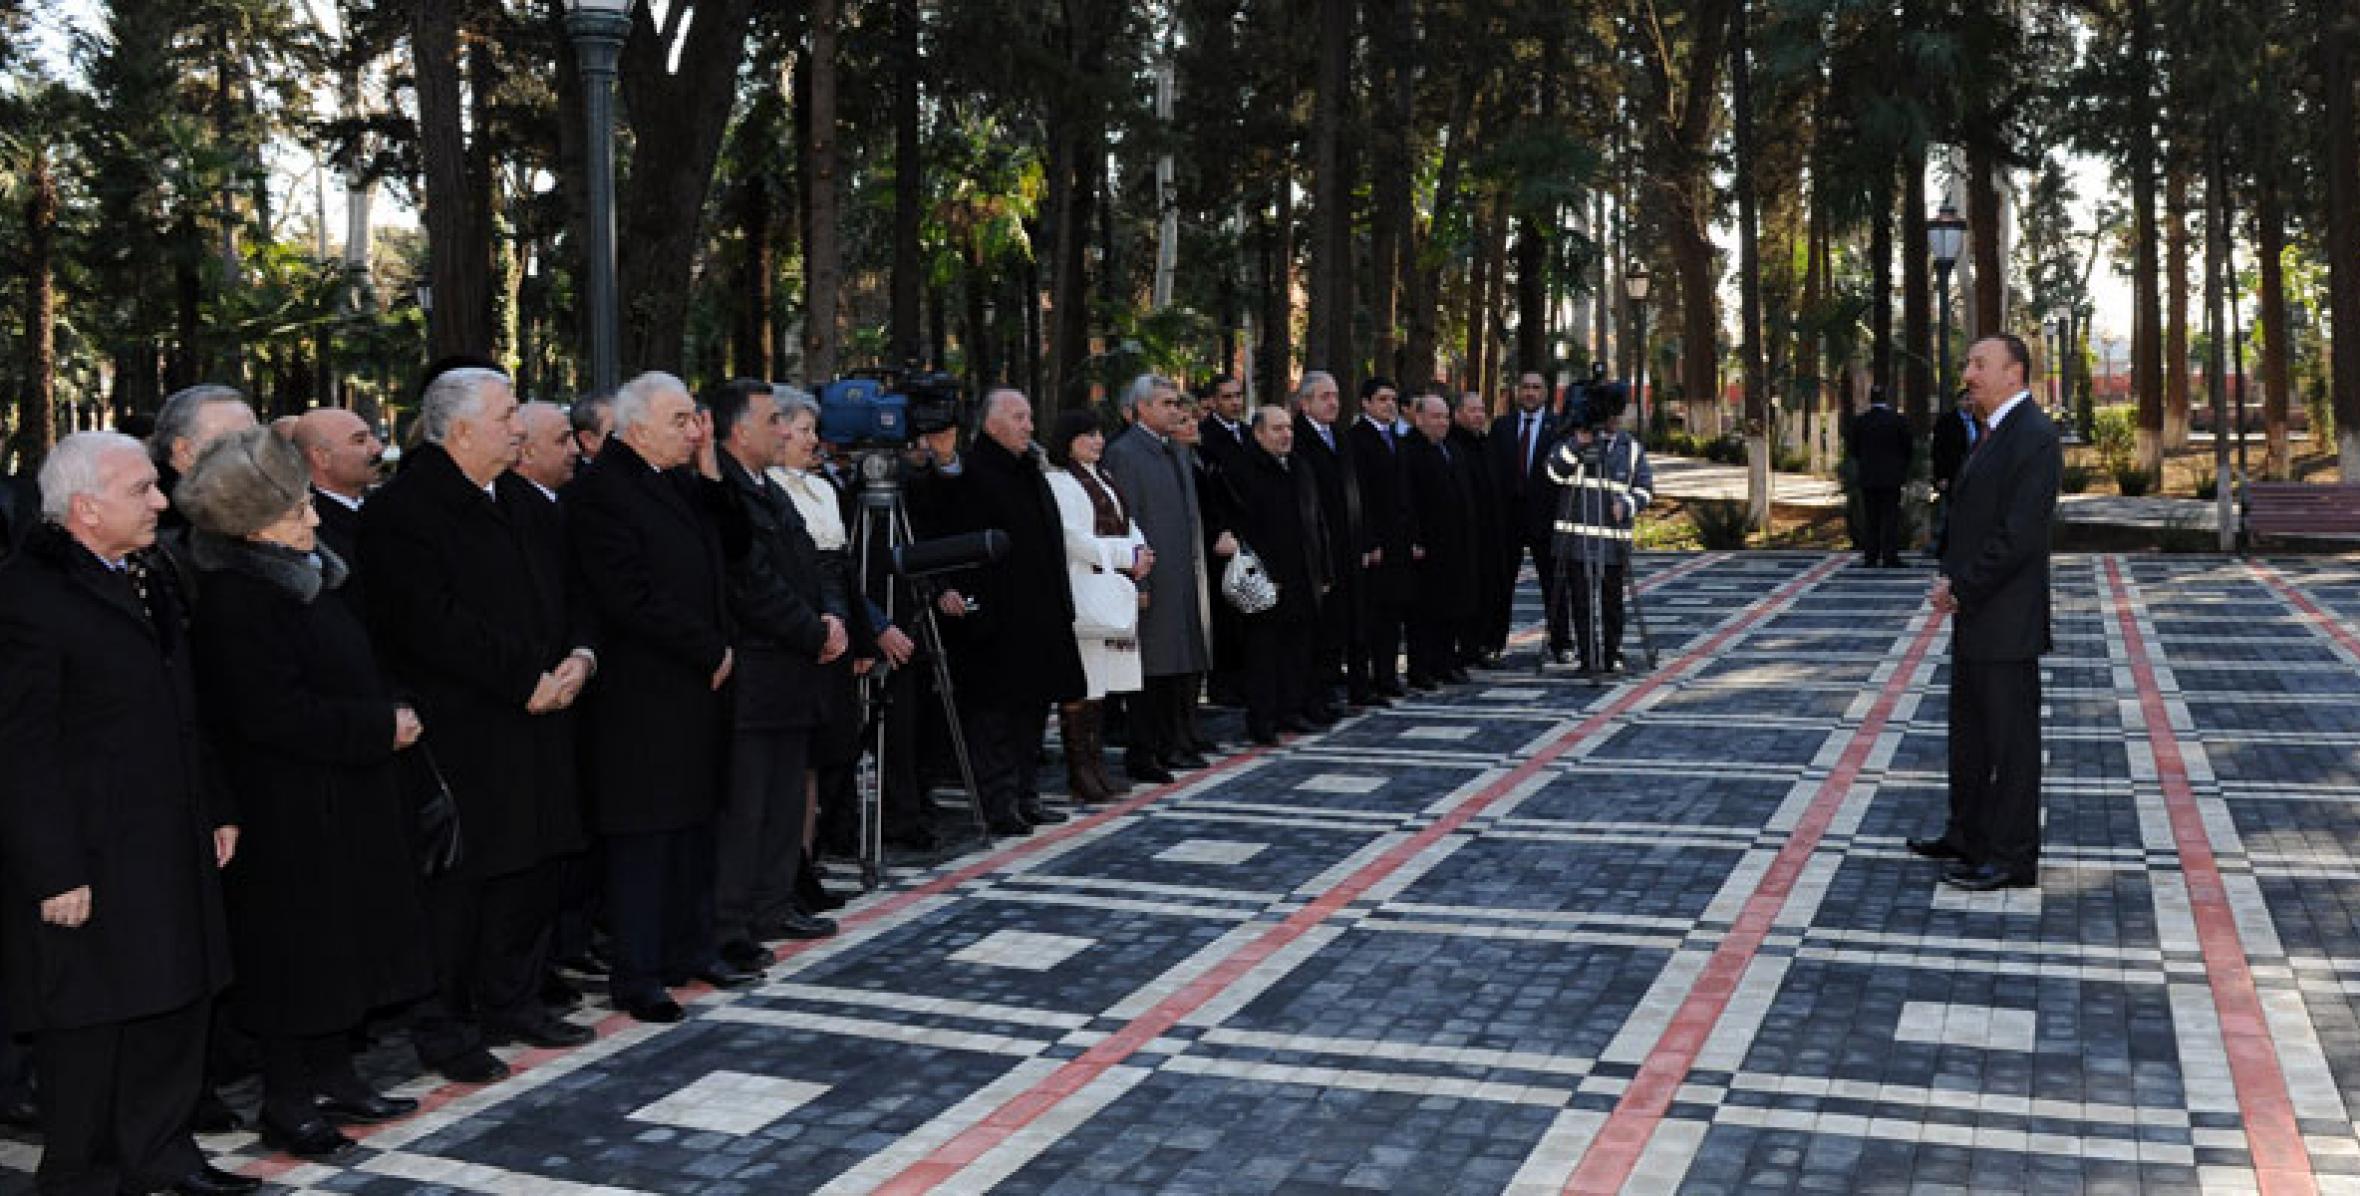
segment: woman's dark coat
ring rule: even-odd
[[[613,437],[567,489],[565,501],[579,577],[602,630],[600,673],[587,693],[581,726],[592,822],[602,835],[647,834],[689,829],[709,821],[719,801],[732,722],[729,687],[716,692],[711,682],[732,645],[728,585],[720,527],[727,518],[718,485],[679,470],[659,472],[619,437]]]
[[[467,871],[484,877],[512,874],[586,845],[572,759],[574,714],[531,714],[525,709],[542,674],[558,668],[575,647],[597,647],[586,609],[568,594],[562,515],[530,483],[509,473],[495,481],[496,498],[470,481],[440,445],[421,445],[408,454],[399,473],[363,505],[358,542],[368,586],[369,624],[381,669],[394,691],[414,704],[427,728],[426,741],[459,806]]]
[[[128,582],[53,525],[43,525],[0,570],[0,966],[10,1005],[10,1029],[18,1033],[116,1023],[174,1010],[225,987],[233,970],[213,841],[214,827],[236,823],[226,793],[216,784],[199,723],[181,617],[163,588],[151,592],[157,615],[152,620]],[[74,930],[41,923],[39,902],[87,884],[92,889],[92,917]]]
[[[1304,461],[1297,459],[1284,466],[1258,444],[1248,444],[1237,457],[1237,466],[1230,479],[1238,503],[1236,536],[1260,558],[1279,590],[1279,600],[1271,610],[1250,617],[1305,623],[1319,618],[1331,561],[1316,479]]]
[[[1488,558],[1480,558],[1474,496],[1469,492],[1467,476],[1457,461],[1463,450],[1453,444],[1446,448],[1415,431],[1403,439],[1402,451],[1405,488],[1418,517],[1424,557],[1414,563],[1416,595],[1412,608],[1420,619],[1441,621],[1465,619],[1475,612],[1479,574]]]
[[[1010,537],[1009,555],[1000,563],[951,575],[946,585],[981,603],[980,612],[941,621],[953,638],[949,648],[959,699],[1008,707],[1029,707],[1082,699],[1087,689],[1072,625],[1074,611],[1064,555],[1062,524],[1043,470],[1031,454],[1019,457],[988,437],[978,437],[966,458],[954,501],[944,510],[950,533],[998,528]]]
[[[192,629],[199,695],[225,780],[239,796],[242,830],[237,857],[226,874],[233,951],[240,983],[235,1013],[252,1032],[307,1036],[341,1031],[361,1024],[369,1011],[415,998],[432,987],[432,969],[405,804],[394,780],[394,699],[380,675],[359,619],[329,591],[344,582],[345,566],[323,545],[318,566],[292,551],[196,532],[190,538],[191,561],[205,577]]]

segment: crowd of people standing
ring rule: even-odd
[[[955,720],[983,825],[1003,836],[1066,820],[1038,784],[1047,722],[1054,715],[1073,806],[1204,768],[1221,749],[1199,720],[1206,702],[1238,706],[1257,745],[1466,680],[1506,650],[1513,590],[1529,558],[1549,599],[1549,652],[1592,669],[1618,668],[1619,612],[1560,599],[1591,568],[1614,596],[1649,481],[1643,450],[1603,420],[1564,419],[1537,371],[1496,419],[1482,398],[1366,381],[1349,422],[1332,376],[1308,372],[1288,399],[1247,410],[1238,380],[1136,379],[1108,412],[1068,410],[1039,433],[1028,397],[1001,387],[976,398],[971,427],[931,430],[894,463],[917,537],[999,531],[1006,553],[922,590],[856,562],[854,473],[820,441],[821,408],[795,388],[734,381],[701,394],[658,372],[567,407],[520,402],[506,373],[478,358],[430,369],[398,471],[378,481],[386,445],[358,415],[328,408],[265,427],[238,390],[204,385],[171,396],[145,443],[112,431],[61,441],[38,476],[39,525],[0,569],[0,939],[10,1031],[30,1042],[43,1141],[42,1190],[238,1192],[255,1184],[207,1165],[191,1134],[236,1121],[213,1090],[245,1065],[263,1081],[257,1129],[272,1147],[327,1158],[351,1146],[341,1127],[400,1118],[417,1107],[363,1081],[353,1051],[372,1031],[399,1025],[423,1066],[455,1082],[493,1083],[508,1073],[492,1046],[578,1046],[579,977],[604,976],[613,1008],[650,1023],[680,1020],[679,986],[757,983],[776,942],[834,934],[813,851],[854,805],[853,776],[872,729],[921,748],[878,758],[886,838],[919,851],[941,844],[924,792]],[[915,628],[936,622],[953,687],[933,694]]]

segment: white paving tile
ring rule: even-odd
[[[953,962],[1036,971],[1045,971],[1056,967],[1080,952],[1095,945],[1095,939],[1016,930],[999,930],[947,957]]]
[[[2041,912],[2041,890],[2036,888],[1994,890],[1986,892],[1967,892],[1948,885],[1935,885],[1931,907],[1938,910],[1997,914],[2013,916],[2038,916]]]
[[[1446,741],[1460,741],[1471,737],[1480,729],[1473,725],[1425,725],[1405,729],[1399,737],[1406,739]]]
[[[751,1134],[784,1117],[829,1090],[829,1086],[771,1076],[724,1070],[712,1072],[663,1098],[628,1114],[629,1119],[693,1130],[739,1135]]]
[[[1267,850],[1268,843],[1214,839],[1186,839],[1154,855],[1157,861],[1190,864],[1233,865],[1242,864]]]
[[[1309,792],[1358,795],[1370,793],[1384,786],[1392,778],[1372,775],[1329,772],[1318,774],[1302,781],[1294,786],[1295,790]]]
[[[2035,1048],[2036,1017],[2034,1011],[1965,1004],[1913,1001],[1904,1003],[1895,1032],[1896,1040],[1968,1047],[1978,1049],[2029,1052]]]

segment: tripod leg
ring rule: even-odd
[[[917,595],[928,603],[918,617],[925,648],[929,655],[955,758],[969,801],[973,824],[978,842],[989,842],[990,836],[963,727],[958,717],[953,686],[937,618],[926,587]]]

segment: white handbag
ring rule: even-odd
[[[1136,633],[1139,608],[1136,585],[1129,576],[1110,570],[1074,574],[1072,587],[1075,609],[1074,628],[1079,637],[1096,639],[1127,638]]]
[[[1279,587],[1253,550],[1241,543],[1238,551],[1225,569],[1222,581],[1222,595],[1231,605],[1243,614],[1253,615],[1265,612],[1275,606],[1279,599]]]

